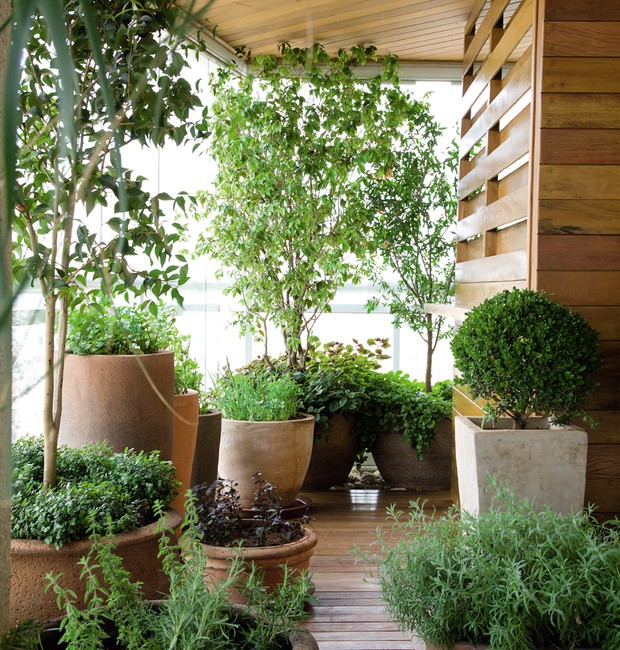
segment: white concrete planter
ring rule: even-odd
[[[489,509],[496,492],[487,484],[487,476],[494,473],[500,481],[508,481],[510,488],[521,498],[533,499],[536,506],[550,505],[554,511],[565,514],[582,510],[584,503],[587,450],[587,432],[575,427],[561,427],[547,428],[547,421],[532,417],[530,429],[514,430],[510,419],[500,419],[494,426],[487,422],[481,430],[482,418],[457,416],[455,420],[455,445],[461,509],[475,514]]]

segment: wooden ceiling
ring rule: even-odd
[[[253,56],[262,53],[277,54],[277,44],[285,41],[296,47],[305,47],[320,41],[332,55],[340,48],[360,44],[376,45],[380,54],[390,52],[399,56],[401,63],[424,62],[458,62],[462,60],[464,29],[473,8],[485,0],[358,0],[211,0],[205,12],[206,23],[220,42],[230,49],[243,48]],[[197,0],[193,7],[198,8],[209,0]],[[187,6],[190,0],[179,0]]]

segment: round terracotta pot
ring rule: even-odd
[[[10,626],[26,619],[47,620],[58,616],[59,612],[53,590],[44,591],[48,583],[45,577],[48,572],[63,574],[60,583],[64,588],[74,591],[78,597],[78,604],[83,603],[84,591],[84,582],[79,579],[82,567],[77,564],[80,559],[87,555],[92,545],[90,539],[66,543],[59,549],[42,541],[13,539],[11,545],[10,609],[9,616]],[[133,531],[116,535],[117,549],[116,553],[122,557],[124,566],[131,574],[132,580],[144,582],[143,593],[146,598],[155,599],[168,591],[168,580],[162,570],[161,561],[158,557],[158,521]],[[166,528],[177,528],[181,521],[181,515],[169,508],[164,521]]]
[[[159,450],[163,459],[170,460],[172,450],[174,374],[173,352],[161,352],[156,354],[134,355],[80,355],[68,354],[65,358],[65,367],[62,393],[63,405],[60,429],[60,442],[77,448],[86,443],[109,441],[114,452],[122,452],[126,447],[146,451]]]
[[[328,489],[333,486],[343,485],[347,480],[353,466],[358,449],[358,443],[353,433],[353,419],[338,414],[331,416],[328,420],[329,427],[327,432],[323,431],[315,433],[314,442],[310,463],[303,485],[303,489],[312,490]]]
[[[263,478],[275,487],[283,508],[291,506],[299,492],[308,468],[313,444],[314,416],[305,414],[296,419],[284,421],[257,422],[222,419],[221,435],[218,468],[218,476],[224,479],[231,479],[239,483],[237,488],[242,508],[251,508],[257,487],[252,477],[260,470]]]
[[[219,451],[221,432],[221,423],[222,419],[220,411],[212,411],[208,413],[199,415],[196,448],[190,485],[193,486],[203,483],[211,484],[217,477],[217,471],[219,456]]]
[[[318,540],[316,534],[312,528],[304,525],[305,535],[302,539],[290,543],[274,546],[253,548],[224,547],[201,544],[206,556],[206,560],[204,572],[206,580],[213,580],[217,582],[223,582],[228,578],[231,561],[240,553],[249,571],[251,562],[264,574],[264,585],[268,591],[276,585],[281,583],[283,579],[283,567],[284,563],[294,573],[298,573],[309,568],[310,561]],[[237,589],[232,589],[229,596],[230,601],[236,603],[244,603],[245,599]]]
[[[451,418],[444,418],[437,424],[435,438],[428,449],[424,453],[424,460],[419,460],[416,451],[404,439],[401,432],[388,431],[379,433],[371,451],[379,472],[388,486],[392,488],[404,488],[408,490],[429,491],[450,489],[451,481],[451,463],[453,443]]]
[[[199,393],[195,390],[189,389],[187,393],[174,395],[173,439],[172,450],[172,463],[175,467],[177,480],[181,483],[180,492],[171,506],[183,516],[185,512],[186,492],[191,488],[191,477],[196,446],[199,411]]]

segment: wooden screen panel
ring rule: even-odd
[[[584,315],[598,332],[603,363],[597,375],[598,387],[586,400],[584,407],[599,424],[598,428],[589,429],[589,457],[586,491],[588,500],[596,503],[603,514],[620,514],[620,304],[620,0],[601,2],[545,0],[539,56],[535,63],[539,84],[538,149],[535,153],[538,183],[534,187],[532,218],[535,226],[536,244],[533,284]]]
[[[528,260],[527,218],[529,199],[528,186],[532,115],[528,100],[532,85],[532,56],[531,39],[534,1],[526,0],[516,3],[503,0],[478,2],[468,23],[465,36],[462,133],[460,147],[459,216],[457,227],[456,304],[463,307],[471,307],[501,290],[515,286],[527,286]]]

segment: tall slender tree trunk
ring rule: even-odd
[[[10,40],[10,30],[8,26],[0,32],[0,245],[1,249],[0,260],[0,638],[8,628],[10,573],[11,466],[10,468],[12,419],[11,415],[12,399],[12,350],[11,313],[12,291],[11,239],[10,216],[7,203],[3,127],[5,78]],[[11,12],[11,0],[0,0],[0,24],[4,24]]]
[[[426,318],[427,323],[426,330],[426,346],[427,344],[426,354],[425,388],[426,392],[430,392],[432,388],[432,372],[433,348],[433,344],[432,315],[427,313]]]

